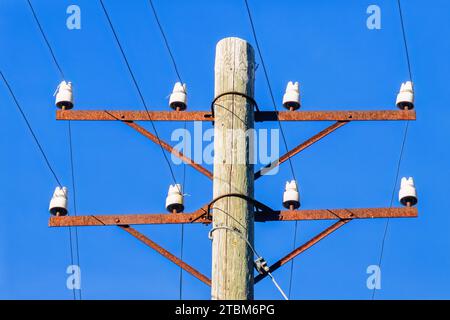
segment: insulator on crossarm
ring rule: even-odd
[[[60,186],[56,187],[50,202],[49,209],[50,214],[56,216],[63,216],[67,215],[68,211],[67,207],[68,203],[68,191],[66,187],[58,187]]]
[[[175,184],[169,186],[168,194],[166,198],[166,208],[168,212],[173,213],[178,213],[183,212],[184,208],[184,202],[181,184]]]
[[[173,91],[170,96],[169,102],[169,106],[173,109],[177,111],[181,111],[186,110],[187,106],[187,89],[186,84],[182,84],[181,82],[176,82],[174,86]]]
[[[412,206],[416,205],[418,201],[416,187],[415,189],[414,181],[412,177],[407,178],[404,176],[401,180],[401,185],[399,193],[399,202],[405,206]]]
[[[55,93],[56,98],[55,99],[55,103],[58,108],[68,110],[68,109],[72,109],[74,107],[74,103],[72,87],[72,83],[70,82],[62,81],[57,88],[56,92]]]
[[[283,106],[287,109],[292,110],[290,111],[296,110],[300,108],[300,100],[299,83],[290,81],[287,85],[285,95],[284,93],[283,100]]]
[[[414,108],[414,95],[413,84],[410,80],[401,84],[401,87],[396,100],[396,104],[399,109],[406,110],[410,110]]]
[[[291,210],[296,209],[300,207],[300,201],[299,194],[296,182],[297,181],[293,180],[289,182],[286,182],[286,184],[285,191],[283,195],[283,206],[286,208]]]

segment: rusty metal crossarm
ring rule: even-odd
[[[255,111],[255,121],[259,122],[266,121],[366,121],[401,120],[416,120],[416,114],[414,110],[378,110],[374,111],[276,111]],[[125,111],[103,110],[57,110],[56,117],[57,120],[75,120],[108,121],[149,121],[150,118],[154,121],[215,121],[210,111],[148,111]]]
[[[345,125],[349,121],[337,121],[337,122],[323,130],[309,139],[305,141],[286,153],[278,159],[256,172],[254,178],[255,180],[266,174],[273,169],[310,146],[323,138],[337,129]]]
[[[292,210],[288,210],[276,211],[272,213],[268,212],[263,212],[259,215],[255,217],[255,221],[261,222],[278,221],[316,220],[332,220],[338,217],[346,217],[350,212],[352,215],[352,219],[390,218],[414,218],[418,216],[417,208],[413,207],[401,207],[399,208],[365,208],[343,209],[314,209]]]
[[[135,237],[142,242],[156,251],[160,254],[186,271],[207,285],[211,287],[211,280],[207,277],[168,251],[144,235],[128,225],[119,225],[120,228]]]
[[[255,112],[255,121],[277,121],[277,116],[280,121],[375,121],[398,120],[416,120],[416,114],[414,110],[374,110],[372,111],[293,111],[281,111],[277,112],[273,111],[267,111]]]
[[[207,224],[211,223],[211,219],[206,216],[206,207],[203,207],[196,211],[191,213],[185,213],[139,214],[113,215],[98,215],[68,216],[50,217],[49,224],[50,227],[87,226],[100,226],[152,224],[181,224],[200,223]],[[418,213],[416,208],[412,207],[403,207],[401,208],[370,208],[348,209],[334,209],[298,210],[288,210],[268,212],[261,212],[255,215],[255,222],[285,221],[312,220],[333,220],[339,217],[344,217],[351,213],[353,219],[390,218],[412,218],[417,217]]]

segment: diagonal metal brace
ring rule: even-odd
[[[286,153],[278,159],[256,172],[254,176],[255,180],[259,178],[279,165],[287,160],[310,146],[323,138],[337,129],[345,125],[348,121],[337,121],[337,122],[316,134],[309,139],[305,141]]]
[[[159,253],[163,256],[183,269],[207,285],[211,287],[211,280],[207,277],[183,261],[172,254],[144,235],[128,225],[119,225],[120,228],[135,237],[139,240]]]
[[[353,219],[341,219],[308,241],[294,250],[293,251],[270,266],[270,272],[272,273],[282,266],[289,262],[297,256],[311,247],[347,223]],[[265,278],[269,274],[265,273],[266,274],[261,274],[257,275],[254,279],[255,284]]]
[[[133,122],[127,121],[121,121],[123,122],[155,143],[161,145],[163,148],[179,158],[187,164],[191,166],[198,171],[206,176],[210,179],[213,179],[213,174],[208,170],[185,155],[181,152],[177,150],[164,141],[159,138],[141,126]]]

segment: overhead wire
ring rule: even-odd
[[[278,110],[276,102],[274,96],[268,73],[266,66],[259,43],[254,23],[249,5],[247,0],[244,0],[252,31],[253,36],[261,63],[268,88],[272,103],[274,109],[277,114],[277,121],[278,125],[282,138],[285,147],[286,153],[290,151],[289,150],[285,134],[280,120],[278,116]],[[291,157],[289,157],[288,160],[292,176],[294,180],[298,183],[296,178],[294,169]],[[296,243],[297,234],[298,226],[298,221],[295,221],[294,230],[294,235],[293,246],[295,249]],[[294,265],[294,259],[292,259],[291,264],[291,268],[289,284],[290,289],[292,286],[293,269]],[[291,291],[289,288],[289,296]]]
[[[5,76],[1,70],[0,75],[12,98],[28,129],[28,131],[32,137],[45,162],[48,169],[59,187],[62,187],[60,180],[56,174],[54,169],[50,162],[48,157],[45,152],[25,113]],[[74,255],[72,239],[72,235],[71,228],[69,228],[70,250],[70,257],[72,266],[74,263]],[[76,299],[76,295],[75,288],[72,289],[74,300]]]
[[[34,8],[30,0],[27,0],[30,9],[46,45],[52,57],[53,61],[59,72],[62,79],[65,80],[65,75],[62,68],[57,59],[53,49],[47,37]],[[73,195],[73,210],[75,217],[77,214],[76,195],[75,180],[74,167],[73,150],[72,135],[71,122],[69,119],[68,124],[68,128],[69,150],[70,157],[71,175]],[[72,227],[69,227],[70,248],[71,256],[71,264],[73,265],[75,260],[78,266],[80,267],[80,261],[78,232],[78,228],[74,226],[75,243],[76,245],[75,250],[73,249],[72,234]],[[78,291],[80,300],[82,299],[82,292],[81,287]],[[74,287],[73,292],[75,300],[76,298],[76,292]],[[76,254],[75,259],[74,259],[74,250]],[[58,183],[61,188],[61,183],[58,182]]]
[[[151,117],[149,109],[148,109],[146,101],[142,93],[135,76],[124,50],[119,39],[110,17],[108,12],[103,2],[103,0],[99,0],[100,3],[114,37],[121,53],[127,68],[129,72],[135,87],[137,91],[144,108],[147,114],[149,122],[150,122],[153,130],[156,137],[161,150],[161,152],[168,166],[173,181],[177,186],[177,181],[172,167],[170,162],[161,144],[161,141],[155,124]]]
[[[64,73],[60,65],[57,60],[53,50],[46,36],[41,24],[39,20],[32,4],[30,0],[27,0],[29,6],[31,10],[33,16],[35,20],[47,46],[50,52],[54,62],[60,74],[62,79],[65,79]]]
[[[4,75],[2,71],[0,71],[0,74],[17,108],[26,124],[26,125],[42,156],[47,166],[53,177],[58,186],[62,187],[60,180],[57,175],[49,160],[49,159],[44,150],[25,113],[17,99],[9,83]]]
[[[410,58],[408,45],[407,41],[405,28],[404,23],[403,15],[402,11],[401,0],[397,0],[399,15],[401,27],[403,41],[405,49],[406,58],[408,70],[409,78],[410,81],[413,81],[412,71]]]
[[[73,144],[72,131],[71,122],[70,119],[68,123],[69,145],[70,160],[71,172],[72,190],[73,190],[72,194],[73,202],[73,211],[75,216],[77,216],[77,202],[76,183],[75,176],[73,148]],[[81,266],[80,259],[80,252],[78,243],[79,239],[78,234],[78,229],[76,226],[74,230],[75,231],[76,247],[76,252],[77,262],[78,266]],[[82,291],[80,286],[79,293],[79,297],[81,301],[82,299]]]
[[[400,152],[397,164],[393,189],[391,194],[390,203],[389,207],[391,208],[393,205],[395,195],[399,178],[400,170],[407,138],[409,126],[409,120],[407,120],[403,134],[402,142],[401,143]],[[397,0],[398,9],[403,40],[408,71],[409,79],[411,82],[413,81],[411,64],[404,22],[402,8],[400,0]],[[378,263],[378,267],[381,268],[385,248],[385,244],[389,228],[390,222],[390,218],[387,218],[384,229],[381,243],[379,259]],[[374,287],[372,291],[372,295],[371,299],[374,300],[375,299],[376,287]]]
[[[159,18],[155,7],[152,0],[148,0],[154,17],[157,24],[159,30],[163,38],[165,46],[167,50],[169,55],[175,72],[179,82],[183,85],[183,81],[181,75],[173,53],[172,52],[169,42]],[[181,224],[180,247],[180,259],[183,260],[184,248],[184,224]],[[184,270],[180,266],[179,273],[179,299],[182,300],[183,284],[183,274]],[[182,186],[182,191],[185,195],[186,191],[186,164],[184,161],[183,165]],[[184,124],[184,153],[186,150],[186,138],[187,122],[185,119]]]
[[[180,72],[170,46],[166,35],[163,28],[152,0],[148,0],[149,3],[151,7],[154,17],[164,41],[165,45],[170,57],[175,71],[178,79],[181,83],[183,83]]]

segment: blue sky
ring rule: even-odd
[[[396,1],[292,1],[249,1],[276,99],[280,102],[287,80],[301,81],[303,110],[359,110],[394,109],[395,97],[401,82],[409,79]],[[426,1],[410,0],[402,3],[416,93],[417,121],[411,122],[400,171],[400,176],[414,176],[419,194],[419,218],[391,220],[386,240],[382,271],[382,289],[375,294],[378,299],[450,298],[450,252],[448,191],[450,150],[448,143],[450,118],[448,88],[450,43],[448,17],[450,2],[442,0]],[[48,228],[48,203],[55,185],[5,86],[0,87],[0,173],[0,299],[72,299],[72,292],[66,288],[66,268],[70,263],[68,229]],[[164,212],[164,201],[171,178],[158,147],[126,126],[110,122],[73,122],[73,137],[79,214],[154,213]],[[404,122],[360,122],[347,125],[294,158],[293,163],[300,185],[303,208],[385,207],[389,205],[404,128]],[[67,78],[74,83],[77,109],[120,109],[141,110],[142,106],[98,1],[67,1],[33,0],[33,4]],[[0,67],[10,83],[63,183],[70,186],[70,171],[67,123],[56,121],[53,93],[60,80],[59,75],[25,1],[1,0],[0,5]],[[83,295],[85,299],[178,299],[178,268],[115,226],[78,229]],[[205,110],[213,98],[215,45],[222,38],[236,35],[254,44],[243,1],[155,1],[155,5],[170,42],[184,81],[188,84],[190,110]],[[366,267],[378,262],[385,220],[353,221],[296,259],[293,277],[292,299],[370,299],[371,291],[366,288]],[[167,98],[177,78],[146,0],[126,1],[104,0],[150,109],[167,110]],[[294,222],[256,224],[256,249],[271,263],[291,251]],[[207,237],[209,226],[195,225],[185,227],[185,260],[209,276],[211,245]],[[292,177],[286,163],[277,175],[256,181],[256,198],[275,208],[280,208],[284,182]],[[191,168],[187,168],[186,211],[194,211],[212,198],[212,182]],[[180,226],[139,226],[140,230],[175,254],[180,250]],[[292,148],[330,123],[284,123],[288,145]],[[209,299],[209,288],[189,275],[185,275],[183,295],[185,299]],[[271,110],[271,103],[263,73],[260,67],[256,74],[256,99],[262,109]],[[304,242],[328,225],[329,221],[300,223],[297,243]],[[81,7],[81,30],[67,30],[66,9],[71,3]],[[382,30],[368,30],[366,9],[372,3],[381,7]],[[278,299],[282,298],[267,278],[256,286],[256,299]],[[158,131],[165,141],[183,123],[157,124]],[[289,281],[289,266],[275,272],[278,282],[287,291]],[[175,175],[181,179],[182,166],[176,166]],[[277,127],[266,123],[257,127]]]

